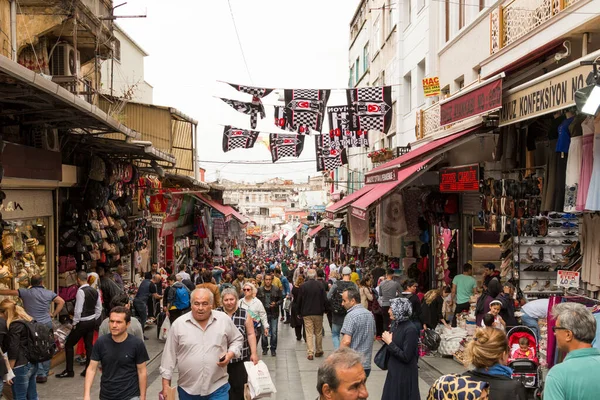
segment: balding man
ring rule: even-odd
[[[330,355],[321,366],[318,371],[317,384],[317,388],[320,400],[356,400],[368,398],[368,392],[366,386],[366,381],[367,377],[362,365],[362,355],[347,347],[341,348]]]
[[[244,338],[228,315],[220,311],[213,310],[214,296],[208,289],[200,288],[194,290],[191,295],[191,312],[183,315],[176,320],[171,327],[163,352],[160,369],[164,396],[171,385],[172,376],[176,366],[179,372],[177,387],[180,400],[228,400],[230,387],[226,368],[230,360],[240,357],[244,342]]]

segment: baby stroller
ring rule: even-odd
[[[516,326],[509,330],[507,334],[509,346],[509,351],[508,366],[514,370],[512,376],[515,380],[519,379],[528,391],[533,391],[534,399],[541,399],[541,395],[543,387],[542,374],[538,359],[539,349],[539,343],[533,330],[526,326]],[[531,358],[513,358],[514,352],[519,349],[519,340],[524,337],[529,340],[529,351],[533,352]]]

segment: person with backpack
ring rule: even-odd
[[[379,296],[380,294],[379,302],[381,306],[382,310],[383,327],[383,331],[389,330],[391,320],[389,315],[390,303],[391,300],[398,297],[402,293],[402,289],[400,283],[393,279],[394,277],[394,270],[387,268],[386,273],[385,280],[379,284]]]
[[[31,287],[27,289],[22,288],[17,290],[5,289],[0,291],[0,295],[5,296],[19,296],[22,300],[24,310],[38,322],[44,324],[50,329],[52,329],[52,318],[55,318],[63,308],[65,301],[55,293],[45,288],[43,284],[43,277],[40,275],[34,275],[31,279]],[[50,369],[50,360],[39,364],[36,379],[37,383],[45,383]],[[55,305],[53,313],[49,311],[52,304]]]
[[[83,337],[87,356],[88,355],[92,354],[92,345],[94,333],[100,321],[102,310],[102,302],[98,291],[90,286],[87,282],[87,274],[84,270],[77,273],[77,283],[79,287],[76,296],[75,306],[72,329],[65,341],[66,363],[66,369],[61,373],[56,375],[57,378],[61,378],[74,377],[73,363],[74,361],[74,345]],[[80,375],[85,376],[86,370],[90,360],[89,356],[86,359],[86,367]]]
[[[342,279],[335,282],[327,293],[327,297],[332,313],[332,338],[334,349],[334,351],[338,349],[340,345],[340,337],[341,331],[347,311],[342,304],[342,293],[349,288],[354,288],[358,290],[356,284],[351,281],[351,276],[352,270],[348,267],[344,267],[342,270]]]
[[[177,276],[172,275],[167,279],[170,286],[167,296],[167,302],[166,307],[171,325],[175,322],[176,319],[190,310],[191,303],[190,300],[190,290],[180,281],[179,281]]]
[[[23,308],[19,306],[11,299],[7,298],[0,303],[0,311],[5,319],[8,329],[7,348],[2,350],[7,351],[10,366],[15,376],[12,380],[6,383],[12,386],[12,392],[14,400],[29,399],[37,399],[36,375],[39,363],[30,361],[30,354],[29,349],[30,343],[30,334],[28,325],[34,319],[27,314]]]

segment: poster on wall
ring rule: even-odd
[[[430,97],[439,96],[441,91],[440,92],[440,88],[439,77],[435,76],[437,77],[431,77],[422,79],[423,90],[424,92],[425,97]]]

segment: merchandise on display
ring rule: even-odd
[[[7,221],[2,236],[2,257],[0,263],[0,289],[13,289],[26,288],[30,286],[30,280],[33,275],[41,275],[45,280],[48,276],[46,254],[47,232],[48,222],[46,218],[36,218],[38,219],[18,220],[11,220]]]

